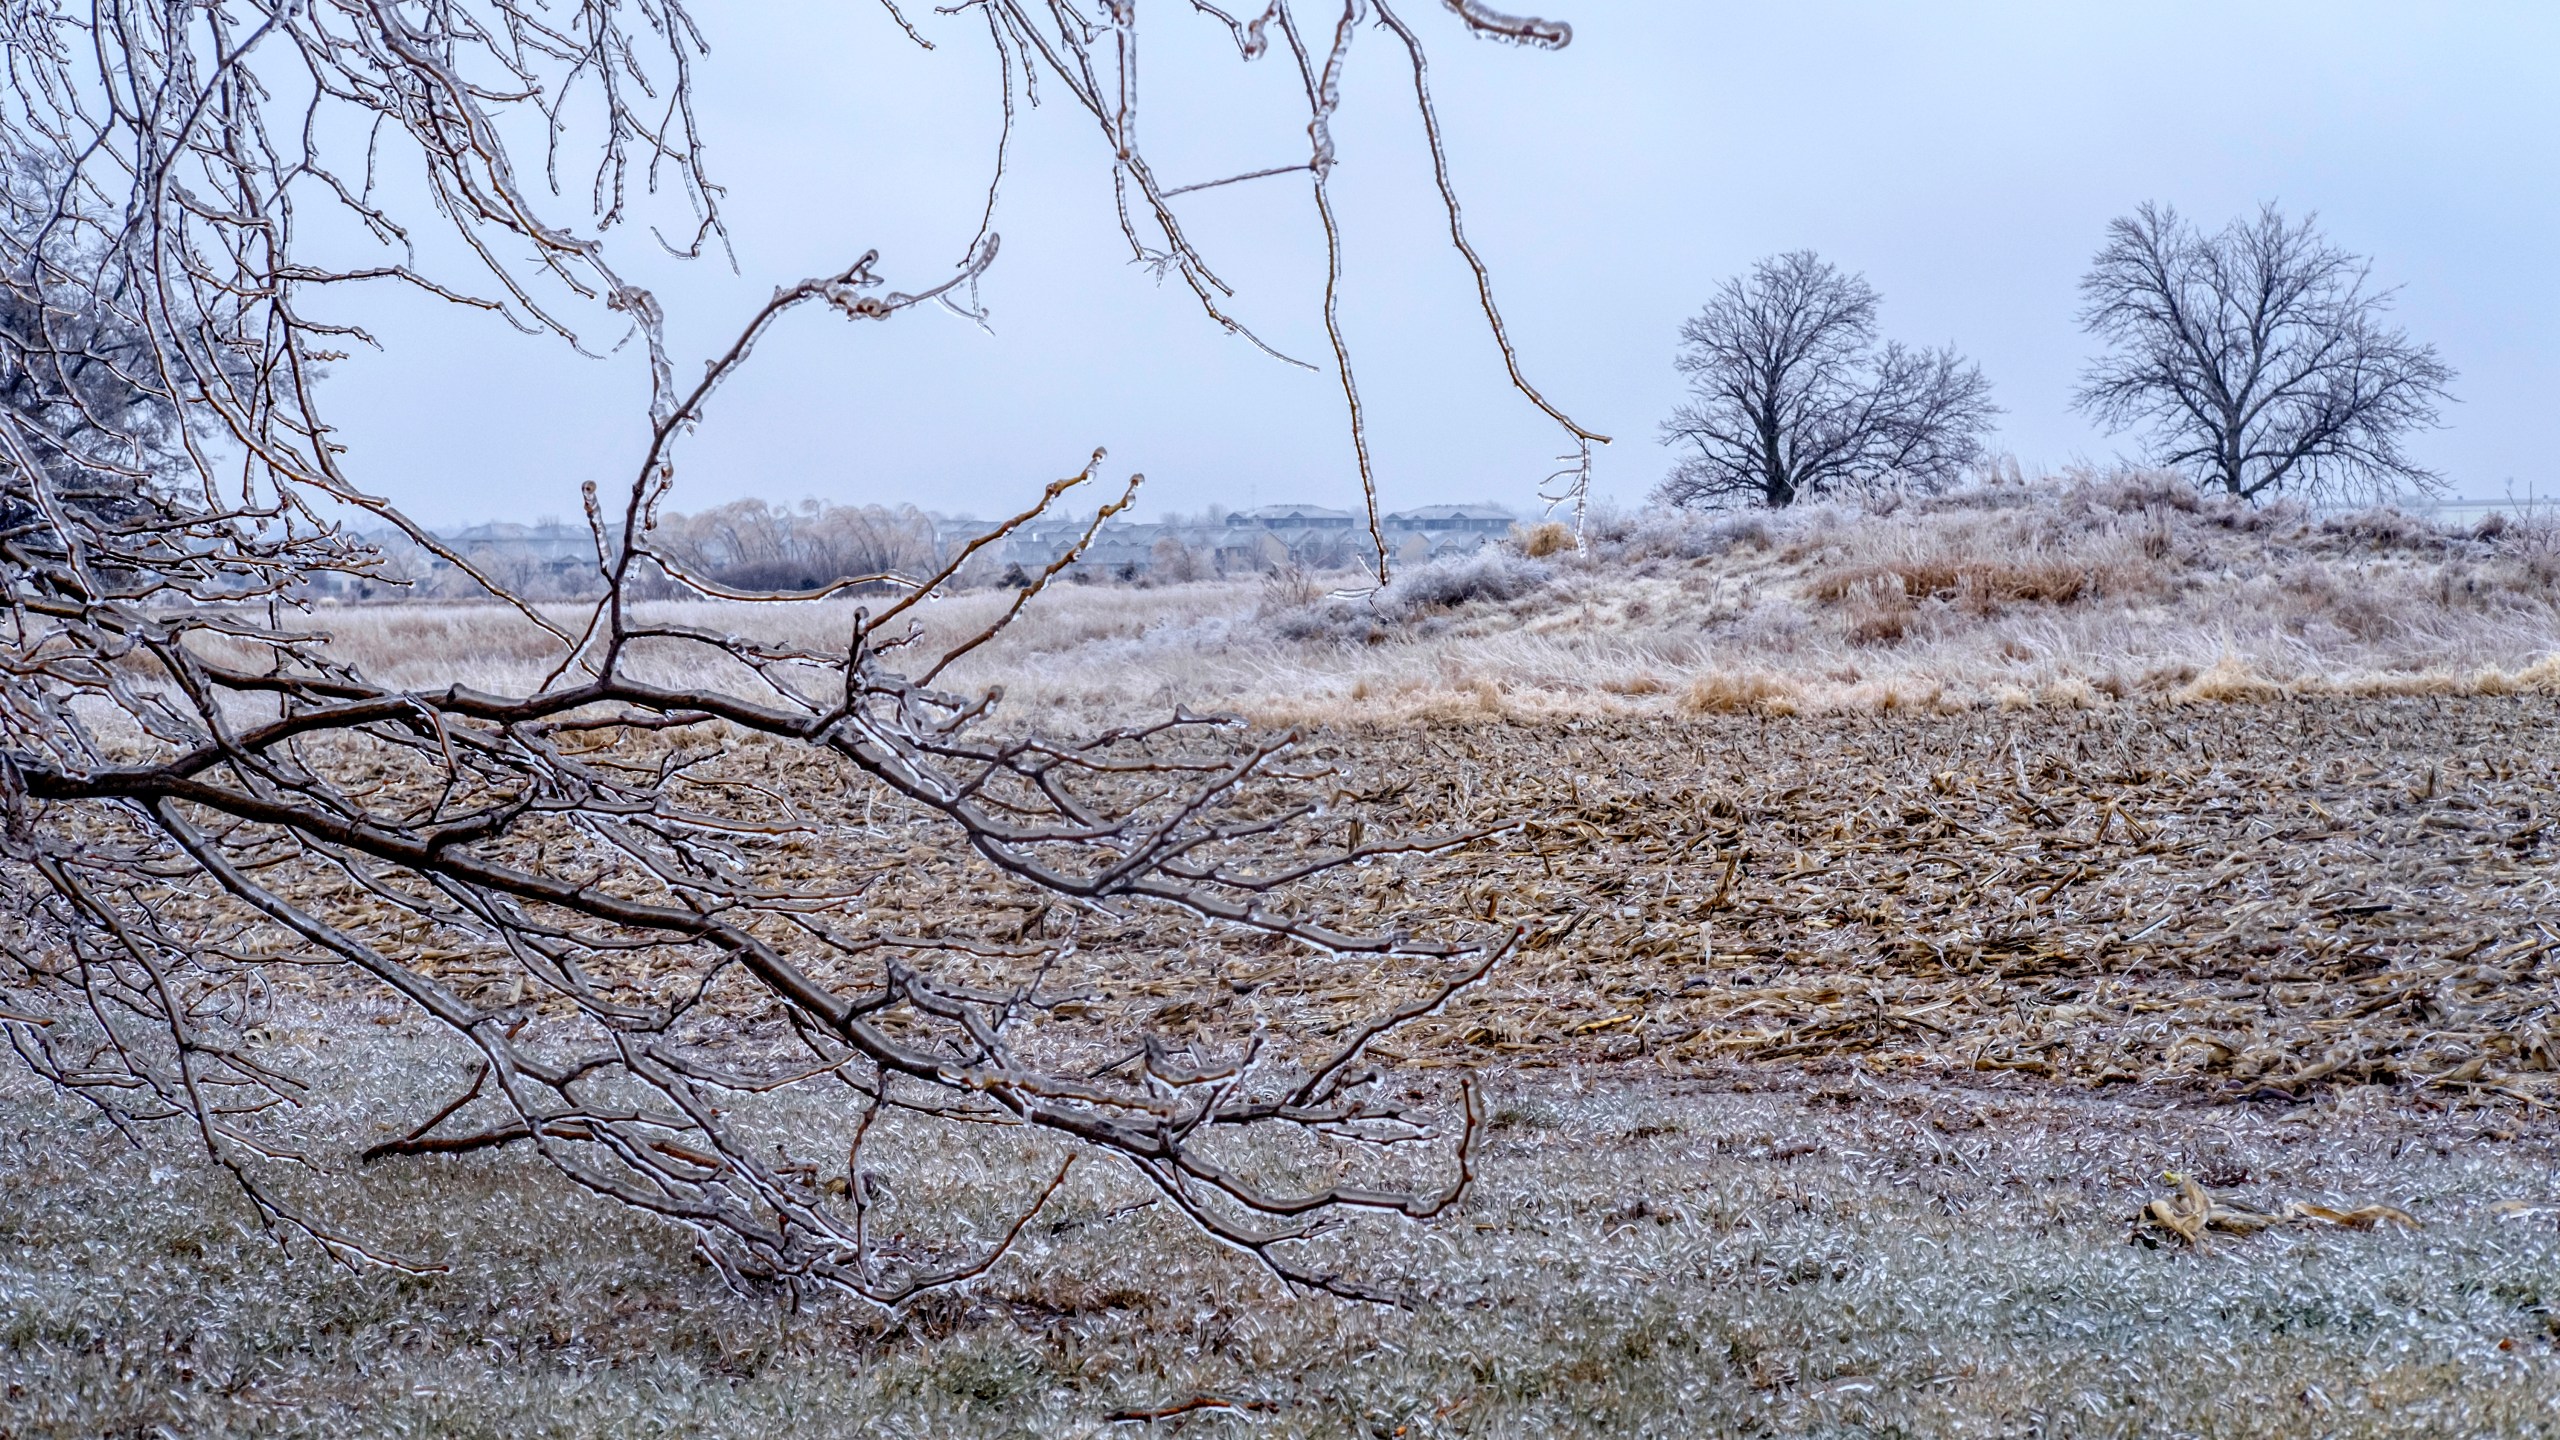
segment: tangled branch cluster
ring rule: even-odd
[[[352,978],[467,1044],[476,1078],[379,1158],[521,1143],[587,1189],[689,1226],[728,1271],[840,1286],[885,1303],[984,1272],[1065,1176],[1025,1194],[1009,1231],[971,1241],[875,1235],[861,1150],[877,1116],[1007,1125],[1127,1166],[1200,1227],[1294,1281],[1354,1295],[1359,1283],[1292,1258],[1319,1216],[1352,1208],[1431,1216],[1465,1186],[1476,1104],[1435,1120],[1383,1095],[1365,1046],[1487,972],[1499,947],[1367,932],[1319,918],[1306,892],[1334,869],[1455,841],[1326,841],[1311,777],[1287,764],[1288,744],[1190,714],[1074,742],[995,733],[996,696],[953,693],[940,678],[1035,600],[1045,575],[982,631],[928,648],[911,612],[953,574],[884,576],[904,597],[853,621],[841,653],[803,652],[654,618],[635,602],[642,583],[760,604],[811,603],[825,592],[735,591],[692,577],[655,530],[677,444],[774,325],[812,305],[871,321],[964,297],[998,253],[991,217],[956,271],[913,293],[888,288],[874,256],[778,291],[691,385],[678,383],[656,298],[616,274],[602,237],[629,216],[635,183],[689,198],[697,252],[721,232],[689,97],[702,41],[681,0],[335,0],[187,5],[35,3],[0,13],[7,179],[0,323],[0,1025],[24,1062],[131,1133],[187,1126],[273,1225],[349,1261],[385,1258],[279,1178],[329,1168],[296,1138],[295,1116],[335,1099],[271,1062],[254,1025],[272,990]],[[647,458],[623,490],[586,489],[603,599],[566,616],[482,582],[558,641],[557,667],[527,694],[382,687],[333,654],[301,599],[312,576],[379,563],[341,517],[370,512],[466,571],[470,566],[353,479],[319,405],[318,368],[370,335],[317,313],[324,292],[400,284],[577,342],[578,316],[601,306],[627,321],[651,370]],[[1105,1066],[1056,1034],[1046,978],[1069,942],[936,937],[866,922],[859,896],[793,882],[795,856],[862,852],[869,831],[723,768],[758,747],[781,753],[818,793],[908,806],[986,875],[1104,915],[1151,908],[1330,954],[1437,963],[1442,978],[1314,1058],[1257,1043],[1224,1055],[1140,1032]],[[1008,79],[1061,85],[1103,128],[1130,243],[1232,330],[1227,290],[1183,230],[1135,136],[1135,7],[975,0]],[[1354,0],[1320,30],[1279,0],[1249,20],[1203,5],[1251,60],[1278,35],[1307,87],[1310,176],[1329,245],[1330,122],[1353,34],[1373,18],[1405,46],[1433,157],[1440,157],[1419,39],[1383,2]],[[479,265],[478,289],[427,274],[380,180],[404,166]],[[552,220],[511,157],[530,128],[553,196],[573,135],[598,137],[585,223]],[[1433,1135],[1455,1140],[1450,1181],[1400,1189],[1357,1183],[1358,1156]],[[823,1091],[854,1116],[850,1153],[802,1154],[763,1102]],[[386,264],[332,268],[305,253],[301,208],[348,212],[387,250]],[[1225,1136],[1283,1131],[1333,1179],[1263,1173]],[[1449,0],[1476,32],[1557,46],[1567,31]],[[970,549],[1026,525],[1094,475],[1095,461]],[[1325,313],[1359,444],[1357,396],[1328,285]],[[644,650],[719,683],[669,685]],[[1482,278],[1440,165],[1453,241]],[[737,1019],[780,1017],[764,1040]]]

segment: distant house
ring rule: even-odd
[[[1499,541],[1512,530],[1517,520],[1509,511],[1490,505],[1436,505],[1396,512],[1383,516],[1383,526],[1400,564],[1416,564],[1446,554],[1468,552]]]
[[[969,516],[947,517],[936,515],[933,519],[935,545],[946,559],[956,556],[959,551],[994,528],[996,522],[980,520]]]
[[[1261,533],[1278,542],[1285,555],[1278,563],[1292,563],[1312,569],[1331,569],[1353,563],[1353,552],[1366,532],[1365,519],[1349,511],[1298,502],[1260,507],[1231,514],[1225,523],[1229,533]]]
[[[1149,570],[1154,562],[1154,550],[1158,541],[1172,534],[1170,527],[1151,523],[1105,525],[1084,552],[1081,565],[1112,578],[1133,579]]]
[[[601,590],[595,537],[588,527],[547,519],[536,524],[490,523],[438,534],[439,544],[506,588],[528,598],[568,598]],[[425,580],[436,591],[475,589],[442,557],[429,560]]]
[[[1372,542],[1365,513],[1304,503],[1281,503],[1231,513],[1215,524],[1107,523],[1101,527],[1069,573],[1085,578],[1130,580],[1156,573],[1170,557],[1187,556],[1184,573],[1255,574],[1293,565],[1320,571],[1360,565]],[[1497,541],[1512,530],[1516,517],[1500,507],[1485,505],[1434,505],[1382,515],[1380,528],[1398,564],[1412,564]],[[1029,575],[1046,568],[1084,536],[1083,521],[1043,518],[1010,534],[993,560]],[[978,526],[946,520],[937,522],[937,538],[947,555],[978,532]]]
[[[1239,528],[1231,525],[1227,534],[1217,537],[1211,549],[1214,570],[1221,575],[1260,573],[1276,569],[1288,563],[1291,557],[1289,547],[1274,533],[1257,527]]]
[[[1459,533],[1500,536],[1508,533],[1517,520],[1509,511],[1493,505],[1430,505],[1391,513],[1383,517],[1384,527],[1391,531],[1405,530],[1432,533]]]
[[[438,539],[449,548],[465,555],[518,558],[541,566],[563,562],[591,564],[597,551],[591,531],[585,525],[571,526],[557,520],[546,520],[534,525],[489,523],[438,535]]]
[[[1279,531],[1302,530],[1351,530],[1356,522],[1352,512],[1313,505],[1292,503],[1267,506],[1229,514],[1226,523],[1230,528],[1259,528]]]

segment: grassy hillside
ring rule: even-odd
[[[2130,474],[1978,488],[1874,510],[1822,505],[1789,512],[1601,517],[1580,554],[1549,536],[1404,572],[1383,592],[1362,595],[1355,575],[1153,586],[1059,584],[955,678],[1004,685],[1015,708],[1099,720],[1173,702],[1238,708],[1273,722],[1695,710],[1952,709],[2262,698],[2282,693],[2453,694],[2560,688],[2560,519],[2537,515],[2454,529],[2392,509],[2330,515],[2209,500],[2175,478]],[[438,679],[457,657],[483,684],[530,684],[548,667],[531,626],[495,607],[389,607],[323,612],[352,653],[392,675]],[[707,604],[662,606],[669,617],[834,649],[850,618],[852,602],[782,611]],[[924,611],[928,630],[952,634],[987,622],[1012,596],[993,590],[950,598]]]

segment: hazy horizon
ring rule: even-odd
[[[2560,13],[2516,3],[2419,12],[2377,4],[2161,5],[2140,14],[1977,3],[1920,15],[1870,0],[1737,13],[1585,0],[1550,7],[1577,27],[1573,47],[1551,55],[1471,42],[1442,14],[1420,15],[1459,187],[1530,376],[1585,424],[1618,437],[1598,458],[1601,495],[1635,504],[1669,464],[1654,431],[1681,393],[1670,364],[1675,330],[1717,283],[1768,253],[1811,247],[1879,287],[1887,336],[1961,348],[1981,363],[2005,412],[1992,444],[2032,469],[2131,453],[2067,406],[2090,346],[2075,325],[2076,281],[2110,218],[2153,199],[2212,226],[2270,200],[2307,212],[2400,292],[2395,318],[2461,371],[2445,426],[2412,446],[2462,497],[2542,490],[2560,430],[2560,289],[2546,271],[2560,208],[2546,179],[2560,141]],[[912,504],[949,514],[1008,512],[1104,444],[1109,478],[1149,473],[1140,515],[1300,499],[1350,507],[1359,495],[1333,378],[1291,368],[1216,330],[1186,293],[1131,266],[1111,220],[1108,172],[1090,123],[1056,99],[1024,116],[996,225],[1005,247],[981,289],[993,332],[932,312],[873,327],[811,313],[787,321],[681,450],[674,510],[742,497]],[[940,50],[921,53],[871,6],[813,13],[706,14],[699,103],[739,262],[667,260],[643,224],[613,231],[609,253],[664,301],[684,373],[775,287],[878,248],[891,285],[918,289],[945,276],[976,227],[996,131],[994,66],[974,19],[917,17]],[[1482,499],[1526,509],[1562,438],[1507,387],[1435,208],[1392,36],[1367,34],[1352,56],[1336,181],[1350,271],[1343,301],[1388,508]],[[355,475],[433,525],[577,516],[580,481],[623,484],[639,452],[645,375],[629,348],[593,361],[480,316],[376,290],[359,301],[388,350],[340,361],[326,391]],[[1160,173],[1178,184],[1294,159],[1305,140],[1287,121],[1285,56],[1241,65],[1219,26],[1168,12],[1150,28],[1148,128]],[[1301,174],[1186,195],[1181,213],[1238,291],[1237,312],[1285,353],[1321,356],[1315,239]],[[616,337],[592,309],[581,316],[600,350]],[[645,213],[680,233],[681,204]]]

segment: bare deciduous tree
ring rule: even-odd
[[[369,1152],[384,1159],[521,1144],[580,1186],[690,1228],[727,1273],[837,1286],[885,1303],[984,1273],[1084,1155],[1121,1163],[1203,1230],[1297,1284],[1367,1294],[1304,1247],[1326,1217],[1370,1210],[1429,1217],[1464,1190],[1479,1116],[1472,1084],[1439,1112],[1382,1088],[1366,1047],[1486,973],[1503,947],[1479,928],[1420,934],[1339,917],[1312,892],[1343,867],[1462,844],[1466,837],[1383,840],[1328,809],[1290,742],[1187,713],[1074,741],[996,729],[997,696],[947,689],[951,667],[995,637],[1082,549],[1031,576],[989,626],[929,643],[915,617],[964,564],[1095,478],[1101,455],[930,574],[876,576],[901,593],[849,618],[840,646],[791,647],[682,623],[635,603],[654,573],[705,596],[659,530],[677,448],[773,328],[813,313],[884,322],[926,303],[962,304],[998,252],[991,216],[959,266],[909,290],[888,286],[876,254],[777,290],[696,373],[680,380],[656,297],[617,273],[606,237],[662,182],[691,203],[697,250],[722,226],[690,102],[701,42],[682,0],[208,3],[36,0],[0,11],[0,140],[33,160],[9,195],[0,518],[0,1029],[23,1062],[133,1135],[180,1126],[234,1177],[265,1223],[347,1262],[395,1260],[326,1216],[328,1160],[299,1117],[370,1097],[313,1089],[256,1038],[277,992],[354,987],[441,1028],[471,1065],[448,1104]],[[316,369],[364,332],[317,316],[318,295],[400,285],[568,338],[610,310],[649,363],[644,460],[623,485],[586,490],[601,599],[565,617],[489,585],[557,644],[549,678],[522,693],[386,688],[337,653],[297,599],[315,575],[371,572],[379,556],[337,518],[362,511],[469,569],[355,477],[324,416]],[[1320,1047],[1286,1034],[1222,1050],[1122,1017],[1101,1037],[1055,985],[1080,966],[1076,929],[1157,917],[1406,973],[1407,998]],[[1130,245],[1233,331],[1229,292],[1188,238],[1135,133],[1137,10],[977,0],[957,23],[983,26],[1006,71],[1006,124],[1036,75],[1100,126]],[[904,1125],[1016,1131],[1060,1164],[993,1229],[907,1211],[883,1234],[876,1137]],[[1371,18],[1402,40],[1432,156],[1440,157],[1419,39],[1383,0],[1355,0],[1314,28],[1282,0],[1243,20],[1198,3],[1252,61],[1277,37],[1305,87],[1305,173],[1329,245],[1330,121],[1353,40]],[[374,176],[407,166],[480,279],[429,274]],[[881,897],[903,885],[943,898],[1044,897],[979,925],[909,928]],[[591,142],[590,215],[563,219],[513,159],[528,136],[560,167]],[[308,210],[335,205],[387,247],[378,264],[330,264],[300,238]],[[1532,44],[1563,44],[1563,28],[1451,2],[1467,29]],[[1396,1157],[1434,1135],[1452,1152],[1439,1179]],[[862,576],[731,598],[788,606]],[[1328,284],[1323,315],[1358,423],[1347,350]],[[1482,282],[1440,165],[1452,239]],[[811,1139],[811,1111],[838,1121],[833,1150]],[[1127,506],[1135,477],[1084,531]]]
[[[2324,498],[2384,498],[2405,485],[2431,490],[2441,482],[2400,448],[2405,433],[2434,425],[2453,373],[2435,352],[2382,321],[2392,293],[2369,290],[2370,264],[2326,242],[2311,215],[2290,223],[2273,204],[2208,236],[2167,207],[2148,204],[2110,224],[2107,243],[2082,281],[2082,326],[2115,348],[2087,371],[2076,403],[2112,429],[2147,428],[2157,445],[2151,459],[2240,499],[2288,489]]]
[[[1924,351],[1877,341],[1877,294],[1862,277],[1842,272],[1808,250],[1763,259],[1748,276],[1729,280],[1699,314],[1683,324],[1677,367],[1689,379],[1692,395],[1663,427],[1664,444],[1689,447],[1657,494],[1670,504],[1685,506],[1756,502],[1774,507],[1896,480],[1931,487],[1949,482],[1982,455],[1981,437],[1996,412],[1979,369],[1950,350]]]
[[[660,522],[665,551],[681,562],[694,580],[732,591],[819,591],[865,577],[896,576],[901,580],[870,582],[876,585],[901,585],[931,572],[936,548],[933,521],[915,506],[840,505],[806,501],[797,510],[747,498],[692,515],[666,514]]]

